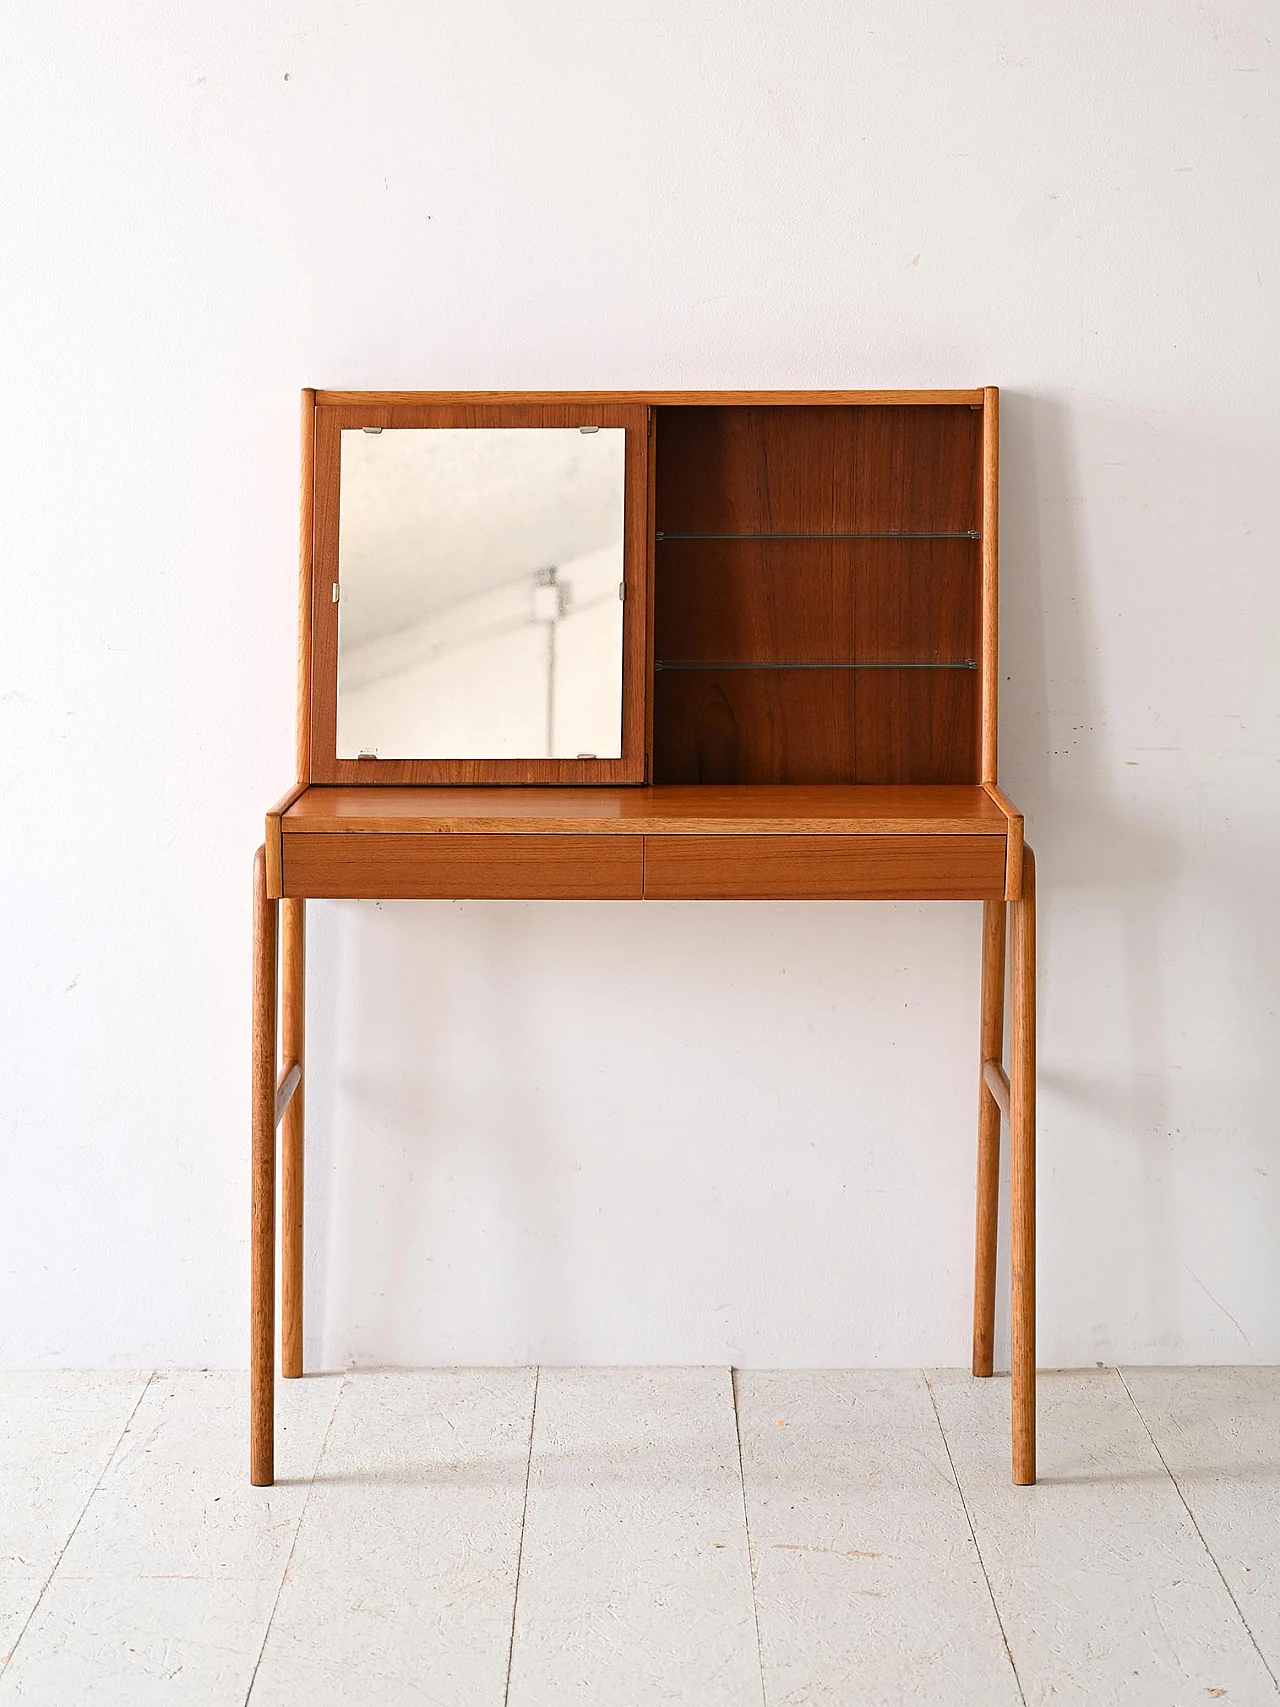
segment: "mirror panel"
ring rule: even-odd
[[[340,464],[337,758],[452,759],[616,758],[621,755],[625,432],[623,428],[344,428]]]

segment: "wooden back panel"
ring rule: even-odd
[[[972,404],[922,405],[664,407],[657,409],[653,779],[689,783],[972,783],[981,780],[983,714],[983,411]]]

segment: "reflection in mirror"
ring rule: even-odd
[[[339,544],[337,757],[494,759],[616,757],[621,754],[624,429],[574,428],[351,429],[342,431]]]

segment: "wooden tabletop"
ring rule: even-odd
[[[1007,835],[1009,816],[983,786],[684,786],[654,785],[629,788],[579,787],[362,787],[310,786],[287,808],[280,823],[283,833],[396,833],[676,835],[853,835]]]

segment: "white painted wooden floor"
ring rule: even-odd
[[[252,1491],[246,1480],[246,1380],[221,1374],[0,1374],[0,1703],[238,1706],[639,1707],[685,1702],[695,1707],[995,1707],[1023,1703],[1174,1707],[1275,1702],[1280,1671],[1280,1369],[1070,1372],[1042,1377],[1040,1486],[1017,1490],[1008,1483],[1007,1381],[976,1382],[960,1372],[737,1372],[722,1369],[367,1372],[281,1384],[277,1487]]]

